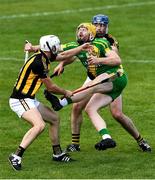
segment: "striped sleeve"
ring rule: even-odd
[[[70,43],[63,44],[61,45],[61,49],[64,51],[78,47],[78,44],[75,42],[68,42]]]
[[[99,38],[95,40],[94,43],[100,50],[101,53],[104,57],[106,53],[112,49],[109,42],[104,38],[105,39]]]

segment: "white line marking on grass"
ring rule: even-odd
[[[155,60],[126,60],[125,63],[147,63],[145,64],[150,63],[155,63]]]
[[[31,17],[46,16],[53,15],[66,14],[82,12],[86,12],[91,11],[98,10],[111,9],[118,8],[133,7],[147,5],[154,5],[155,3],[155,1],[144,1],[146,2],[132,3],[116,5],[111,5],[103,6],[93,7],[85,8],[75,9],[77,10],[73,9],[70,9],[61,11],[53,12],[42,12],[38,13],[40,12],[29,14],[20,14],[8,15],[0,16],[0,19],[7,19],[24,18]]]
[[[142,63],[140,64],[147,63],[145,64],[150,63],[155,63],[155,60],[127,60],[123,63]],[[24,58],[20,58],[10,57],[0,57],[0,61],[24,61]],[[80,60],[76,60],[76,62],[80,62]]]
[[[0,57],[0,61],[22,61],[23,60],[24,62],[24,58],[22,59],[23,58],[19,59],[21,58],[9,57]]]

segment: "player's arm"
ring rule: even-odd
[[[82,45],[74,48],[72,49],[67,50],[62,52],[57,55],[56,60],[60,61],[64,60],[67,61],[71,61],[69,60],[68,59],[78,54],[82,51],[90,51],[92,47],[93,46],[89,44],[91,43],[86,43]]]
[[[64,66],[68,65],[75,61],[76,57],[75,56],[70,58],[64,59],[64,60],[59,62],[59,63],[54,69],[53,73],[59,75],[64,71]],[[61,45],[61,49],[63,52],[68,50],[73,49],[79,46],[74,42],[68,42],[70,43],[63,44]],[[57,58],[58,60],[58,57]]]
[[[119,44],[115,37],[114,37],[110,34],[108,34],[107,33],[106,38],[109,42],[111,46],[112,50],[114,50],[118,55],[119,51]]]
[[[46,78],[41,79],[44,84],[45,85],[47,90],[55,94],[58,94],[63,95],[67,97],[73,96],[71,95],[74,94],[70,91],[64,89],[58,86],[54,83],[51,81],[50,77],[46,77]]]
[[[74,48],[72,49],[67,50],[62,52],[57,55],[56,60],[58,61],[62,61],[64,60],[69,61],[71,60],[66,60],[78,54],[82,51],[84,50],[86,51],[90,51],[92,47],[90,44],[91,43],[86,43],[82,45]],[[28,43],[25,44],[24,50],[30,52],[35,52],[39,50],[40,50],[40,46],[38,45],[32,45],[32,44],[28,42]]]
[[[103,57],[99,59],[100,63],[106,65],[112,66],[116,66],[121,64],[121,59],[119,55],[113,50],[108,50],[110,51],[107,51],[105,55],[107,56],[105,57]]]
[[[108,53],[107,51],[106,53],[106,57],[102,57],[98,58],[99,57],[93,56],[91,55],[88,59],[89,64],[102,64],[110,66],[116,66],[121,64],[121,59],[118,54],[114,51],[109,49]]]
[[[75,61],[76,57],[71,57],[73,58],[66,59],[62,61],[59,62],[59,63],[54,69],[53,73],[55,74],[55,72],[58,76],[59,75],[64,71],[64,66],[68,65]]]
[[[113,45],[111,46],[113,51],[115,51],[118,55],[119,52],[117,46]]]
[[[33,62],[31,66],[32,66],[32,70],[34,74],[38,75],[38,76],[41,80],[42,82],[45,86],[47,90],[53,93],[58,94],[59,94],[69,97],[72,95],[72,92],[67,90],[65,90],[62,88],[58,86],[54,83],[51,80],[48,74],[49,73],[48,66],[46,67],[43,63],[41,59],[37,59],[37,57]]]
[[[25,44],[24,50],[30,52],[35,52],[39,50],[40,50],[40,46],[38,45],[33,45],[29,42]]]
[[[79,53],[84,50],[90,51],[92,48],[92,46],[88,43],[86,43],[80,46],[78,46],[74,44],[74,46],[72,45],[67,45],[67,48],[69,49],[63,48],[61,49],[66,50],[61,53],[57,55],[56,60],[60,61],[60,62],[55,68],[53,72],[54,74],[57,73],[55,74],[60,75],[64,70],[64,66],[68,65],[69,64],[70,64],[76,60],[76,58],[77,57],[73,56]],[[71,56],[73,57],[68,57]],[[66,46],[65,44],[64,46]]]
[[[98,57],[100,58],[91,55],[88,59],[88,63],[91,64],[102,64],[110,66],[116,66],[121,64],[121,59],[119,55],[113,50],[112,49],[109,42],[106,40],[101,40],[99,41],[98,41],[95,43],[99,45],[97,46],[99,46],[102,57]]]
[[[117,41],[116,43],[114,39],[114,42],[111,46],[112,50],[116,52],[118,55],[119,51],[119,46]]]

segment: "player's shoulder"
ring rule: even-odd
[[[112,39],[116,38],[111,34],[105,34],[105,38],[114,38]]]
[[[96,43],[105,43],[109,41],[107,39],[103,37],[104,38],[95,38],[93,42]]]
[[[119,43],[116,38],[112,35],[110,34],[106,34],[105,37],[110,43],[111,46],[117,46],[118,49],[119,47]]]
[[[117,42],[117,39],[111,34],[105,34],[105,38],[111,43],[113,42]]]
[[[35,66],[39,66],[37,67],[42,66],[43,62],[43,61],[47,61],[48,59],[44,52],[42,52],[41,50],[37,52],[32,56],[33,61],[32,65],[33,63],[33,67]]]
[[[41,58],[43,54],[44,53],[40,50],[39,50],[33,54],[32,55],[31,57],[30,55],[30,59],[36,60],[37,59],[41,59]]]
[[[94,39],[92,44],[93,44],[99,47],[105,47],[103,48],[108,47],[110,46],[110,45],[109,41],[105,38],[96,38]]]

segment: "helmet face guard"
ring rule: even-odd
[[[51,55],[50,60],[51,62],[55,60],[57,55],[56,51],[56,47],[55,44],[52,48],[52,50],[48,42],[46,40],[47,47],[49,48]]]
[[[98,24],[103,25],[107,28],[106,29],[104,33],[101,33],[97,32],[96,36],[99,37],[104,37],[104,35],[108,33],[108,26],[109,20],[108,16],[100,14],[96,15],[92,18],[92,24],[95,24],[93,25]]]

